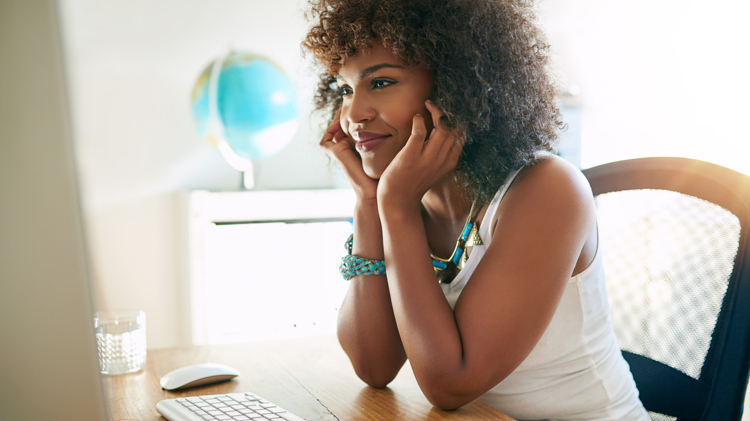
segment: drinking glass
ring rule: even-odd
[[[100,369],[102,374],[119,374],[136,372],[142,369],[146,362],[146,327],[145,312],[137,310],[113,310],[111,311],[102,311],[94,313],[94,323]]]

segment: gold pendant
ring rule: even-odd
[[[466,250],[464,250],[464,252],[459,261],[457,265],[457,267],[459,270],[459,271],[463,269],[465,265],[468,260],[468,251]]]
[[[468,238],[465,245],[467,247],[471,247],[477,245],[483,245],[483,242],[479,234],[476,223],[472,228],[468,236]]]

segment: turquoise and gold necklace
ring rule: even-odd
[[[476,201],[474,200],[471,206],[470,211],[465,226],[457,240],[456,245],[452,254],[448,259],[442,259],[431,252],[433,267],[439,283],[450,283],[464,266],[468,258],[464,248],[476,245],[482,245],[483,243],[479,235],[477,225],[472,222]]]

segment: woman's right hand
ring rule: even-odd
[[[320,145],[327,153],[338,161],[345,174],[353,188],[357,197],[360,202],[376,201],[377,193],[377,180],[371,178],[365,174],[360,156],[355,149],[353,140],[341,129],[340,115],[341,111],[340,108],[335,114],[333,123],[328,127],[321,140]]]

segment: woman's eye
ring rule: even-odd
[[[373,89],[381,89],[385,87],[389,86],[395,83],[394,81],[383,79],[375,79],[372,81],[372,85]]]
[[[350,95],[352,92],[351,88],[347,86],[344,86],[339,89],[339,90],[342,96]]]

